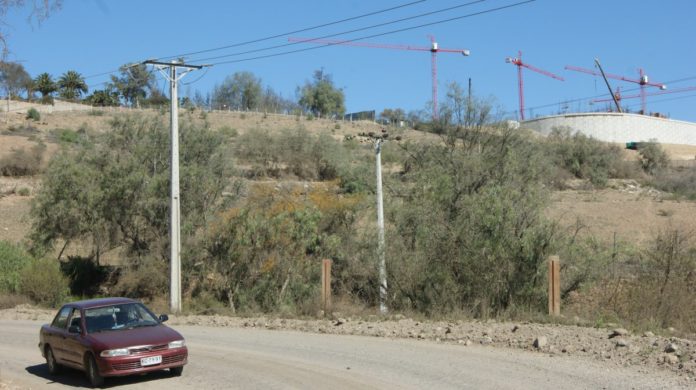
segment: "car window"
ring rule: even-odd
[[[127,303],[90,309],[85,310],[85,320],[88,333],[92,333],[124,329],[129,329],[146,326],[153,326],[159,323],[158,319],[143,305],[139,303]]]
[[[69,325],[70,327],[75,326],[77,326],[81,328],[81,313],[79,309],[75,308],[76,309],[73,309],[71,314],[70,316]]]
[[[68,307],[63,307],[58,313],[54,319],[51,325],[53,327],[64,329],[67,327],[67,320],[72,308]]]

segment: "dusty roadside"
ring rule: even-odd
[[[446,344],[454,344],[462,347],[481,346],[526,350],[552,357],[576,357],[600,362],[610,369],[614,367],[631,367],[650,372],[657,370],[673,375],[685,383],[693,383],[696,388],[696,340],[666,335],[655,335],[649,332],[636,334],[620,328],[597,328],[567,325],[525,323],[466,321],[447,322],[441,321],[420,321],[396,315],[385,318],[374,316],[365,319],[344,317],[336,312],[331,319],[285,319],[265,317],[247,318],[220,316],[207,316],[193,315],[171,316],[169,324],[174,325],[263,329],[267,330],[296,331],[319,334],[371,336],[395,339],[414,339]],[[0,310],[0,320],[18,320],[49,321],[55,312],[24,305],[10,309]],[[2,388],[12,389],[12,383],[5,383]]]

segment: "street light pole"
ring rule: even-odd
[[[382,186],[381,161],[381,148],[383,140],[381,139],[376,139],[375,142],[376,166],[376,182],[378,225],[378,246],[379,280],[379,289],[380,311],[381,314],[386,314],[388,310],[386,302],[387,298],[387,281],[385,255],[385,245],[384,222]]]

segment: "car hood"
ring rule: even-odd
[[[157,345],[166,344],[172,341],[184,339],[180,333],[162,324],[155,326],[144,327],[129,329],[106,331],[88,335],[103,349],[110,349],[123,348],[135,346],[152,345]]]

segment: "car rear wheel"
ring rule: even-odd
[[[55,375],[59,373],[60,371],[60,367],[56,361],[56,360],[51,347],[47,347],[45,355],[49,374],[51,375]]]
[[[171,375],[174,376],[181,376],[183,372],[183,366],[178,366],[180,367],[171,367],[169,370]]]
[[[86,358],[86,371],[88,379],[90,383],[93,387],[99,387],[103,385],[104,381],[103,376],[99,373],[99,369],[97,363],[92,355],[88,355]]]

